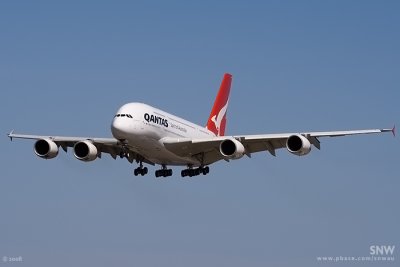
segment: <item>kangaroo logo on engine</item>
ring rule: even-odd
[[[166,127],[168,127],[168,120],[163,118],[159,116],[151,115],[147,113],[144,114],[144,118],[148,123],[152,122],[159,125]]]

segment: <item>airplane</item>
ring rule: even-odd
[[[248,135],[224,135],[227,121],[227,111],[232,80],[232,74],[225,73],[213,106],[205,127],[196,124],[143,103],[128,103],[119,108],[112,121],[111,126],[112,138],[82,137],[51,136],[17,134],[12,131],[7,135],[12,140],[16,138],[37,140],[34,144],[34,152],[38,157],[46,159],[55,158],[58,154],[60,146],[66,153],[68,147],[72,147],[74,155],[78,160],[89,162],[101,157],[103,153],[110,154],[112,158],[126,158],[131,164],[135,161],[139,165],[134,171],[135,176],[148,174],[148,168],[143,166],[144,163],[151,165],[158,165],[162,167],[154,172],[156,177],[165,177],[172,176],[173,171],[166,166],[182,166],[186,167],[181,171],[181,177],[204,175],[209,173],[209,165],[221,160],[229,161],[239,159],[257,152],[265,151],[275,157],[277,149],[286,148],[288,152],[298,156],[303,156],[310,153],[312,146],[320,150],[320,142],[318,138],[390,132],[395,136],[395,126],[390,129],[378,129],[314,132],[306,132]]]

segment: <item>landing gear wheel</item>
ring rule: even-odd
[[[189,172],[189,177],[191,177],[195,176],[195,170],[193,169],[189,169],[188,174]]]
[[[188,176],[188,171],[189,170],[185,169],[181,171],[181,177],[185,177]]]
[[[209,167],[207,166],[205,167],[201,166],[197,168],[194,169],[189,166],[190,167],[181,171],[181,176],[184,177],[188,176],[190,177],[197,176],[201,174],[206,175],[209,173]]]
[[[163,166],[163,168],[159,170],[155,171],[155,175],[157,178],[160,177],[167,177],[172,176],[173,172],[172,169],[167,169],[166,166]]]
[[[135,169],[134,171],[134,175],[136,176],[140,175],[143,176],[147,174],[148,173],[148,169],[147,167],[143,167],[141,163],[141,166]]]

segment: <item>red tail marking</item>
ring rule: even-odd
[[[232,79],[232,74],[225,73],[222,81],[216,98],[211,112],[207,122],[207,129],[214,133],[218,136],[224,136],[225,132],[226,122],[226,114],[228,105],[230,90]]]

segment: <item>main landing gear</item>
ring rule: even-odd
[[[147,167],[143,167],[143,165],[144,164],[140,163],[140,166],[134,170],[134,175],[137,176],[139,175],[143,176],[147,174],[148,173],[148,169]]]
[[[162,165],[162,169],[155,171],[155,175],[157,178],[160,177],[165,177],[172,176],[172,169],[166,169],[168,168],[164,165]]]
[[[209,167],[207,166],[201,166],[197,168],[193,168],[192,166],[188,166],[188,168],[181,171],[181,176],[183,177],[187,177],[187,176],[191,177],[201,175],[201,174],[206,175],[209,173]],[[169,169],[164,165],[163,164],[161,169],[155,171],[155,175],[157,178],[162,177],[167,177],[172,176],[173,173],[172,169]],[[142,176],[146,175],[148,172],[148,168],[143,166],[142,162],[140,162],[140,166],[134,170],[134,175],[137,176],[141,175]]]
[[[188,177],[197,176],[201,174],[205,175],[209,173],[209,167],[207,166],[205,167],[201,166],[199,167],[194,169],[189,167],[188,169],[185,169],[181,171],[181,176],[183,177],[190,176]]]

